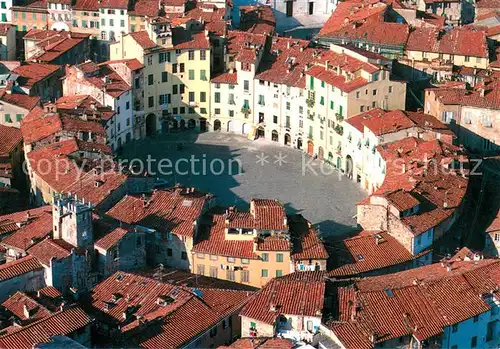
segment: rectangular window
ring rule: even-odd
[[[5,114],[4,117],[6,123],[11,123],[12,121],[10,117],[10,114]]]
[[[120,21],[120,26],[123,27],[125,27],[125,21],[123,20]]]
[[[174,74],[177,73],[177,64],[173,64],[172,67],[172,71]]]
[[[214,111],[215,115],[220,115],[220,108],[215,108]]]
[[[235,263],[235,258],[233,257],[227,257],[227,262],[230,263]]]
[[[178,85],[173,85],[172,88],[172,94],[174,95],[178,94]]]
[[[313,90],[314,88],[314,77],[310,76],[310,89]]]
[[[37,19],[37,17],[36,13],[32,13],[32,19],[35,20]]]
[[[261,277],[268,277],[268,270],[266,269],[262,269],[261,272]]]
[[[471,348],[473,348],[477,347],[477,336],[473,336],[471,339]]]
[[[148,77],[148,85],[151,85],[149,86],[153,85],[154,81],[154,77],[153,74],[149,74]]]
[[[248,80],[244,80],[244,91],[247,92],[249,91],[249,82]]]
[[[197,265],[197,274],[200,275],[205,275],[205,266],[203,265]]]
[[[184,84],[180,84],[179,87],[179,93],[182,94],[185,92],[185,86]]]
[[[114,20],[112,19],[109,20],[109,25],[112,26],[114,26]]]
[[[266,105],[265,104],[264,95],[259,95],[259,99],[258,104],[262,106]]]
[[[1,7],[2,9],[6,9],[7,7],[6,6],[6,2],[1,1],[3,2],[1,2]]]
[[[282,270],[276,270],[276,277],[281,277],[282,275]]]
[[[200,80],[205,81],[207,81],[206,72],[207,71],[203,69],[201,70],[200,71]]]
[[[241,277],[240,282],[244,283],[248,283],[249,281],[249,272],[248,270],[244,270],[242,271],[241,272]]]
[[[200,60],[206,60],[206,51],[204,50],[200,50]]]
[[[162,72],[162,82],[167,82],[168,80],[168,73],[166,72]]]
[[[16,114],[16,121],[19,122],[22,120],[23,116],[23,114]]]
[[[268,253],[262,253],[262,261],[265,262],[269,261],[269,257]]]
[[[148,101],[148,107],[150,108],[154,107],[154,98],[153,96],[149,96]]]
[[[215,278],[217,278],[217,274],[218,270],[217,267],[210,267],[210,277]]]
[[[195,78],[195,74],[194,70],[190,69],[188,72],[189,80],[194,80]]]
[[[189,92],[189,102],[194,102],[195,100],[195,93],[193,92]]]
[[[219,92],[215,92],[214,97],[214,102],[216,103],[220,103],[220,94]]]
[[[229,270],[227,270],[227,280],[231,281],[235,281],[235,271]]]
[[[179,69],[180,73],[184,73],[185,71],[185,65],[184,63],[180,63],[180,65]]]
[[[206,102],[206,92],[200,92],[200,102]]]
[[[276,124],[278,123],[278,116],[277,115],[273,115],[273,123]]]
[[[283,254],[281,253],[277,253],[276,257],[276,261],[279,262],[283,262]]]
[[[453,324],[452,327],[452,333],[456,333],[458,330],[458,324]]]
[[[188,53],[188,59],[190,60],[194,60],[194,50],[189,50]]]

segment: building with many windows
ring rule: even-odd
[[[257,287],[262,287],[273,278],[299,271],[325,270],[328,255],[314,228],[304,218],[295,216],[287,217],[281,203],[275,200],[253,199],[250,203],[250,212],[239,212],[232,208],[228,209],[225,214],[214,214],[211,218],[212,222],[203,234],[199,234],[196,242],[192,249],[193,255],[192,272],[198,274],[241,283]]]

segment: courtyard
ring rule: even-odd
[[[124,147],[121,157],[121,161],[128,161],[136,170],[141,162],[145,170],[156,177],[167,180],[169,185],[177,183],[212,193],[216,196],[218,204],[224,206],[235,206],[240,209],[247,210],[249,201],[253,198],[279,199],[285,206],[288,214],[301,214],[319,227],[321,234],[327,236],[343,234],[355,228],[356,203],[367,195],[358,185],[342,175],[335,169],[319,160],[315,160],[295,149],[262,139],[252,141],[238,135],[215,132],[201,133],[183,132],[179,133],[163,134],[128,144]]]

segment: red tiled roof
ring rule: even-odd
[[[450,216],[461,203],[467,189],[468,179],[463,177],[458,169],[457,171],[443,167],[455,160],[461,162],[468,160],[455,146],[443,143],[438,140],[425,141],[410,137],[402,140],[378,146],[377,149],[387,165],[384,181],[379,189],[375,191],[373,195],[385,196],[399,189],[410,192],[421,201],[419,211],[411,215],[401,218],[401,222],[407,226],[414,234],[418,235],[438,225]],[[405,171],[401,170],[405,165]]]
[[[4,90],[0,90],[0,98],[1,102],[6,103],[20,107],[28,110],[32,110],[35,106],[39,104],[41,98],[37,96],[30,96],[18,93],[8,93]]]
[[[137,346],[148,348],[176,348],[188,343],[198,335],[206,331],[224,318],[236,311],[245,303],[250,295],[248,292],[200,288],[197,296],[190,289],[159,282],[149,278],[128,273],[118,272],[99,284],[92,290],[91,299],[91,306],[97,312],[96,317],[103,315],[103,320],[113,325],[124,323],[121,327],[122,333],[140,329],[137,318],[141,316],[144,321],[157,321],[157,331],[139,331],[132,337]],[[131,316],[132,320],[123,320],[123,312],[128,308],[135,305],[140,305]],[[156,302],[159,297],[166,299],[167,305],[161,306]],[[104,310],[104,303],[111,304],[108,311]]]
[[[26,256],[11,262],[0,265],[0,281],[8,280],[26,273],[32,272],[43,269],[43,267],[36,258],[30,256]]]
[[[262,251],[290,251],[291,247],[290,241],[284,237],[274,236],[269,236],[267,237],[259,238],[257,245],[257,250]]]
[[[192,251],[198,253],[204,253],[223,256],[230,256],[240,258],[257,259],[260,257],[253,250],[254,243],[253,240],[248,241],[240,240],[225,240],[225,227],[226,229],[225,221],[226,215],[215,215],[213,218],[213,224],[209,232],[207,237],[203,237],[193,246]]]
[[[56,299],[62,296],[61,292],[59,290],[52,286],[47,286],[37,291],[39,297],[41,296],[49,298]]]
[[[60,66],[51,64],[37,63],[29,62],[14,69],[12,73],[19,75],[18,81],[21,86],[29,88],[33,87],[37,83],[57,72],[60,68]]]
[[[237,74],[236,72],[232,73],[230,72],[227,72],[220,74],[211,79],[211,83],[218,83],[231,84],[236,85],[237,83]]]
[[[267,324],[275,324],[276,319],[282,314],[300,316],[322,317],[325,288],[325,272],[315,271],[311,272],[305,271],[293,273],[282,277],[275,278],[268,282],[242,310],[240,316],[263,322]],[[275,310],[270,309],[273,305]]]
[[[494,219],[491,223],[486,230],[486,233],[500,232],[500,211],[499,211]]]
[[[226,9],[222,7],[217,9],[213,4],[209,4],[204,2],[198,1],[193,9],[186,11],[185,16],[206,24],[215,21],[224,20],[225,12],[226,14]],[[211,5],[211,9],[207,10],[208,6]]]
[[[184,30],[180,28],[173,28],[173,43],[175,49],[209,49],[210,47],[208,38],[205,34],[205,32],[193,33],[190,38],[184,35],[180,36],[179,31],[175,29],[179,29]]]
[[[30,144],[44,139],[62,130],[62,124],[61,120],[57,114],[51,114],[47,113],[40,107],[36,107],[27,114],[21,122],[21,131],[25,144]]]
[[[347,249],[352,262],[336,268],[329,272],[329,277],[339,277],[350,276],[385,268],[398,265],[410,261],[430,252],[430,250],[425,251],[416,256],[414,256],[393,237],[385,232],[371,232],[363,231],[357,236],[347,239],[343,241],[343,248]]]
[[[0,156],[6,156],[22,143],[22,135],[20,130],[16,128],[3,125],[0,125]]]
[[[328,259],[329,256],[324,246],[317,233],[316,229],[309,227],[306,232],[297,232],[293,231],[291,232],[293,239],[292,241],[293,245],[293,251],[291,256],[293,260],[315,260]]]
[[[78,45],[83,44],[84,40],[80,38],[67,37],[67,34],[63,32],[63,33],[53,38],[48,39],[36,44],[43,51],[39,53],[34,55],[29,58],[30,61],[35,61],[39,62],[50,63],[64,54],[68,52]]]
[[[205,30],[210,31],[208,32],[213,33],[218,36],[226,36],[228,26],[225,20],[215,20],[211,22],[210,22],[205,25]]]
[[[51,260],[54,259],[57,261],[70,257],[73,249],[75,249],[75,252],[82,253],[77,248],[64,240],[60,239],[55,239],[47,238],[29,249],[27,253],[35,257],[43,264],[47,266],[51,266]]]
[[[102,0],[99,5],[100,8],[120,9],[124,9],[127,10],[128,8],[128,0]]]
[[[380,2],[366,5],[360,1],[346,1],[339,3],[331,16],[319,32],[319,36],[327,37],[331,36],[340,38],[355,39],[380,44],[405,46],[409,32],[409,27],[407,24],[384,22],[384,16],[387,9],[387,5]]]
[[[138,70],[144,68],[144,65],[139,61],[135,58],[131,59],[114,60],[103,62],[102,64],[112,65],[121,63],[126,65],[129,69],[133,71]]]
[[[9,236],[2,240],[1,244],[6,247],[13,247],[25,251],[31,246],[37,243],[44,238],[49,235],[52,231],[52,215],[49,213],[43,213],[40,217],[36,218]]]
[[[385,196],[390,203],[397,209],[401,212],[407,210],[416,206],[421,202],[415,198],[412,194],[401,189],[395,191],[391,193],[386,194]]]
[[[18,291],[4,302],[3,301],[2,306],[12,313],[21,320],[27,320],[34,321],[39,320],[46,317],[50,315],[50,311],[33,299],[22,292]],[[24,311],[25,307],[29,312],[29,317],[27,317]]]
[[[405,50],[413,51],[431,52],[449,54],[480,57],[488,57],[488,46],[486,36],[486,32],[482,30],[476,30],[473,28],[456,28],[447,32],[441,33],[439,28],[431,27],[420,27],[410,32]]]
[[[227,349],[231,348],[238,349],[291,349],[295,346],[292,340],[284,338],[240,338],[233,343],[229,346],[222,346],[217,349]]]
[[[76,0],[74,5],[71,7],[75,10],[79,10],[88,11],[98,12],[99,10],[99,0]]]
[[[411,128],[415,126],[415,123],[408,117],[404,111],[398,110],[386,111],[379,108],[375,108],[366,112],[358,114],[347,119],[347,122],[361,132],[364,132],[364,125],[377,136],[395,132],[405,129]]]
[[[99,73],[90,77],[85,77],[86,81],[90,83],[99,89],[103,90],[105,89],[107,94],[113,97],[113,98],[117,98],[123,94],[131,90],[131,86],[114,70],[105,63],[101,63],[99,66]]]
[[[133,10],[129,11],[129,15],[155,17],[159,15],[160,5],[160,1],[158,0],[142,0],[136,2]]]
[[[95,242],[95,246],[104,250],[107,250],[119,243],[120,240],[126,235],[128,231],[126,229],[120,228],[116,228],[108,234],[101,238]]]
[[[229,212],[226,218],[228,221],[228,227],[233,228],[252,228],[262,230],[276,230],[281,231],[288,230],[286,222],[286,213],[282,204],[276,200],[256,199],[252,199],[250,205],[252,212]]]
[[[475,7],[480,8],[496,9],[500,8],[500,0],[480,0],[475,3]]]
[[[230,30],[227,36],[227,51],[230,55],[234,54],[238,54],[241,49],[244,48],[247,43],[258,46],[262,46],[265,44],[267,36],[260,34],[247,33],[242,31]]]
[[[306,75],[312,76],[347,93],[355,90],[364,86],[368,84],[368,80],[361,77],[358,77],[348,81],[345,76],[336,74],[335,71],[327,70],[323,67],[317,65],[312,67],[306,71]]]
[[[446,105],[458,105],[475,107],[479,108],[496,109],[500,109],[500,82],[499,82],[487,88],[483,98],[479,91],[471,91],[463,89],[453,88],[436,88],[426,89],[426,91],[433,91],[440,102]]]
[[[5,215],[0,216],[0,234],[10,233],[16,231],[20,228],[17,224],[24,224],[30,219],[37,218],[46,213],[51,213],[52,211],[51,206],[44,206],[32,209],[13,213]]]
[[[273,9],[269,6],[255,5],[248,5],[246,6],[239,6],[240,14],[240,26],[241,30],[257,34],[273,35],[275,31],[276,21],[273,13]]]
[[[137,43],[138,45],[142,47],[142,49],[149,49],[153,48],[157,46],[157,44],[152,41],[147,32],[148,31],[140,31],[136,32],[129,33],[129,34]]]
[[[482,260],[480,261],[469,261],[451,262],[451,271],[438,263],[397,273],[366,278],[356,281],[356,293],[352,292],[350,297],[342,297],[342,303],[338,306],[343,312],[339,317],[352,326],[347,328],[341,326],[342,332],[335,326],[329,326],[347,348],[360,348],[375,333],[375,344],[395,338],[412,335],[419,341],[441,334],[444,328],[463,321],[490,310],[490,306],[482,295],[491,293],[500,283],[500,260]],[[357,309],[353,312],[354,305]]]
[[[67,156],[79,150],[78,143],[74,140],[68,140],[52,144],[46,147],[30,152],[27,156],[32,170],[55,191],[60,193],[70,185],[76,181],[81,173],[81,171],[73,160]]]
[[[17,331],[6,335],[0,336],[0,347],[7,349],[23,349],[28,347],[32,347],[36,344],[50,342],[52,336],[61,335],[68,335],[90,324],[91,320],[89,316],[79,307],[74,306],[51,315],[45,318],[23,327]]]
[[[0,35],[2,36],[6,36],[8,32],[13,26],[12,24],[8,23],[0,23]]]
[[[66,193],[71,193],[78,196],[78,198],[83,198],[87,202],[91,202],[93,206],[97,206],[110,196],[126,182],[128,177],[126,175],[116,171],[111,170],[97,173],[94,171],[90,171],[84,174],[75,182],[63,190]]]
[[[193,222],[199,218],[203,211],[207,202],[212,196],[196,191],[191,192],[190,188],[174,188],[170,190],[164,190],[154,191],[151,196],[146,199],[146,204],[141,197],[129,195],[125,197],[106,213],[116,219],[129,224],[138,224],[164,232],[170,232],[184,236],[192,237],[194,233],[194,229]]]

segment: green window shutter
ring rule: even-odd
[[[5,114],[4,117],[4,119],[6,123],[10,123],[12,122],[10,118],[10,114]]]
[[[341,115],[343,115],[343,108],[341,104],[339,107],[339,115],[343,116]]]
[[[23,116],[23,114],[16,114],[16,121],[18,122],[22,120]]]
[[[310,76],[310,89],[313,90],[314,88],[314,77]]]
[[[334,103],[332,100],[330,103],[330,109],[333,110],[334,110]]]

